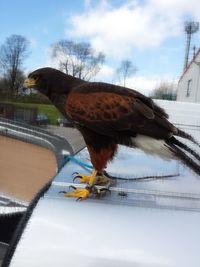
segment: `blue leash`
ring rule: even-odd
[[[87,164],[78,159],[73,156],[67,156],[66,159],[65,163],[71,160],[72,161],[78,164],[83,167],[91,169],[95,168],[91,165],[89,164]]]

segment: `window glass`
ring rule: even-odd
[[[190,79],[189,81],[188,79],[187,85],[187,89],[186,96],[189,97],[191,93],[192,87],[192,79]]]

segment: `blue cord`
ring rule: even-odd
[[[85,163],[79,160],[73,156],[67,156],[66,159],[66,161],[69,161],[70,160],[78,164],[83,167],[90,168],[88,169],[92,169],[95,168],[91,165]]]

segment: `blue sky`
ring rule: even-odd
[[[0,45],[4,42],[6,38],[13,34],[19,34],[25,36],[30,42],[30,55],[25,62],[24,67],[27,73],[39,67],[46,66],[56,67],[56,63],[52,61],[49,55],[49,49],[51,45],[62,39],[67,39],[77,41],[86,41],[91,43],[95,50],[104,52],[106,56],[106,62],[96,79],[113,83],[115,70],[123,59],[130,59],[138,68],[138,72],[127,81],[127,85],[148,94],[153,88],[163,81],[177,81],[182,71],[184,59],[185,43],[185,36],[183,30],[183,25],[185,20],[191,19],[196,21],[200,21],[200,5],[198,0],[148,0],[144,1],[136,0],[112,0],[108,1],[104,0],[75,0],[71,1],[63,0],[0,0],[0,8],[1,12],[0,21],[1,28],[0,33]],[[200,36],[198,31],[194,36],[191,44],[199,47]]]

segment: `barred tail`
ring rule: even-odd
[[[175,135],[189,140],[193,143],[199,146],[200,148],[200,144],[197,142],[199,141],[197,141],[189,134],[183,131],[178,128],[175,129],[177,129],[177,133]]]
[[[200,154],[199,154],[191,148],[186,145],[180,141],[178,140],[173,136],[174,137],[172,137],[165,141],[168,147],[178,159],[182,161],[183,164],[187,166],[191,169],[197,174],[200,175]],[[197,141],[193,140],[193,137],[181,131],[182,137],[183,137],[190,140],[192,142],[196,144],[196,142]]]

